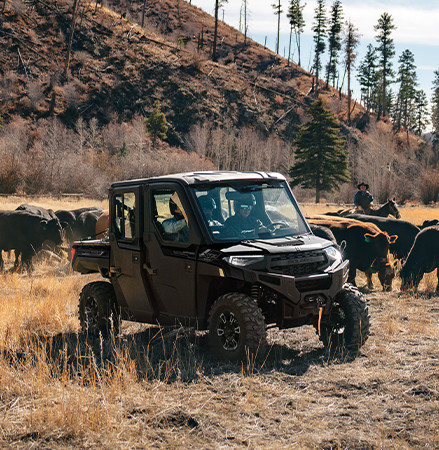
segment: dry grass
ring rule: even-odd
[[[262,448],[399,448],[439,448],[439,442],[439,309],[437,297],[432,296],[429,276],[422,282],[418,296],[399,295],[399,285],[393,293],[371,292],[367,294],[371,316],[371,336],[356,358],[345,355],[330,355],[322,348],[311,326],[293,330],[270,330],[271,352],[264,364],[235,365],[218,363],[211,358],[205,344],[205,334],[191,330],[163,330],[157,327],[124,322],[120,337],[108,342],[94,341],[79,333],[77,301],[81,287],[95,277],[72,274],[64,267],[57,271],[53,264],[39,262],[33,276],[9,274],[0,277],[1,300],[0,309],[0,447],[25,448]],[[365,279],[360,276],[360,285],[365,285]]]
[[[11,195],[8,196],[0,197],[0,210],[12,210],[24,203],[33,205],[49,209],[53,209],[54,211],[62,209],[71,210],[91,206],[100,206],[104,208],[108,208],[108,200],[103,200],[89,199],[78,196],[64,196],[54,197],[40,196],[27,197]]]

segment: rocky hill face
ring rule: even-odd
[[[311,75],[298,66],[280,57],[244,36],[236,30],[221,22],[218,31],[218,63],[211,60],[214,24],[214,18],[184,0],[164,0],[148,3],[144,11],[142,2],[126,4],[120,2],[97,4],[79,0],[68,71],[66,65],[74,7],[72,2],[45,0],[5,0],[0,21],[0,44],[3,50],[0,56],[0,74],[1,115],[5,121],[15,114],[30,120],[57,115],[65,124],[73,124],[80,116],[86,120],[95,117],[103,124],[115,119],[126,121],[137,115],[149,115],[155,100],[159,100],[170,126],[168,140],[171,145],[183,145],[185,135],[192,125],[207,122],[220,125],[226,123],[239,127],[250,125],[267,133],[276,132],[286,140],[293,139],[298,126],[306,119],[306,110],[314,98],[310,93],[313,81]],[[330,88],[322,92],[329,106],[342,120],[346,118],[346,99]],[[364,110],[357,104],[353,112],[354,123],[361,128]]]

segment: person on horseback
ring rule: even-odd
[[[355,213],[369,214],[373,205],[374,199],[372,195],[369,191],[369,184],[362,182],[357,185],[358,189],[356,193],[354,198],[354,202],[356,209]]]

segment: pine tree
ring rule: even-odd
[[[357,79],[359,82],[364,104],[365,104],[367,113],[372,109],[376,109],[376,104],[375,100],[378,88],[377,65],[377,57],[375,48],[370,44],[369,44],[364,58],[360,64],[357,73]]]
[[[359,35],[358,31],[354,25],[350,21],[346,23],[346,35],[344,40],[345,48],[345,61],[347,76],[347,85],[348,83],[347,92],[348,99],[347,106],[347,122],[349,126],[351,123],[351,94],[352,96],[351,87],[351,71],[354,66],[356,57],[356,48],[359,42]]]
[[[439,151],[439,69],[434,72],[435,78],[433,82],[433,93],[431,101],[432,105],[432,112],[431,121],[434,135],[433,140],[433,146],[435,150]]]
[[[428,123],[428,102],[427,97],[425,91],[421,90],[417,90],[415,93],[414,102],[414,111],[411,128],[411,131],[420,136],[424,131]]]
[[[280,0],[278,0],[277,3],[271,5],[275,11],[274,14],[278,16],[277,34],[276,47],[276,54],[279,54],[279,50],[280,30],[280,22],[281,14],[283,13],[282,6]]]
[[[341,41],[342,21],[343,15],[341,1],[339,0],[335,0],[331,9],[331,18],[328,39],[329,60],[326,66],[326,86],[328,86],[330,81],[332,81],[332,85],[335,86],[335,80],[337,76],[338,54],[341,49]]]
[[[317,0],[317,6],[315,9],[315,22],[312,30],[314,33],[313,37],[315,45],[315,49],[313,66],[314,72],[316,76],[315,87],[315,95],[317,96],[318,92],[319,80],[319,72],[322,65],[321,60],[321,56],[325,49],[325,43],[324,39],[326,36],[326,23],[325,4],[324,0]]]
[[[291,54],[291,35],[293,30],[295,34],[296,47],[298,51],[298,65],[301,66],[301,56],[300,35],[304,32],[305,22],[303,16],[303,10],[306,4],[301,5],[301,0],[291,0],[287,15],[289,19],[290,25],[290,49],[289,54]]]
[[[339,183],[349,182],[348,161],[347,156],[346,141],[344,137],[340,136],[340,128],[334,114],[324,107],[323,101],[320,97],[310,106],[311,121],[301,126],[293,143],[296,147],[295,158],[295,164],[289,169],[289,174],[292,179],[291,186],[301,186],[308,189],[315,189],[316,193],[315,202],[320,203],[320,193],[324,191],[331,192],[339,189]]]
[[[416,67],[414,61],[414,55],[409,49],[404,50],[399,59],[399,64],[397,82],[400,82],[397,98],[394,120],[395,127],[398,132],[402,126],[406,128],[407,134],[411,125],[411,119],[413,119],[413,110],[416,92],[417,80]]]
[[[395,53],[393,40],[390,36],[392,31],[396,28],[390,15],[385,11],[380,17],[377,24],[373,29],[379,33],[376,36],[376,40],[379,44],[377,49],[380,54],[380,69],[379,74],[381,81],[381,85],[382,89],[381,94],[381,110],[378,115],[380,117],[381,113],[384,117],[388,114],[387,99],[387,93],[388,83],[390,82],[394,75],[392,68],[392,62],[391,60]]]
[[[156,100],[153,105],[153,112],[145,119],[146,127],[149,132],[153,137],[154,146],[157,141],[157,138],[165,139],[168,129],[166,118],[164,114],[161,110],[160,101]]]

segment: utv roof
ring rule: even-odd
[[[214,183],[226,181],[251,181],[274,180],[284,181],[285,177],[279,173],[271,172],[263,172],[219,171],[202,171],[198,172],[192,172],[172,174],[156,177],[132,180],[121,181],[113,183],[111,186],[116,187],[133,185],[146,183],[154,183],[162,181],[175,181],[189,185],[198,184],[204,184],[210,182]]]

